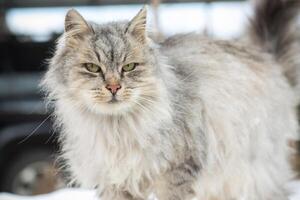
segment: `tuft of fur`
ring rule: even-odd
[[[299,57],[300,47],[300,33],[298,28],[297,30],[297,24],[296,20],[300,10],[300,0],[257,0],[255,3],[254,16],[250,28],[251,38],[256,44],[274,55],[276,60],[283,66],[283,70],[291,85],[295,87],[296,92],[300,98],[300,61]]]
[[[83,187],[96,188],[102,200],[143,200],[153,193],[161,200],[187,200],[195,197],[200,200],[272,200],[287,200],[288,195],[283,186],[294,176],[288,160],[292,153],[287,140],[297,138],[297,125],[295,111],[295,98],[291,88],[281,72],[281,66],[274,62],[271,56],[255,48],[232,42],[211,40],[195,34],[176,35],[157,45],[148,36],[145,28],[146,12],[145,7],[131,21],[115,22],[100,25],[86,22],[80,14],[71,10],[67,15],[66,30],[58,42],[57,49],[50,63],[42,84],[49,101],[54,101],[56,125],[61,129],[60,141],[63,155],[74,181]],[[121,84],[121,88],[114,97],[116,101],[111,103],[112,95],[104,86],[111,82]],[[86,69],[84,63],[95,63],[102,70],[93,74]],[[123,74],[120,68],[129,63],[139,63],[134,70]]]

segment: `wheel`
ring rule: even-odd
[[[52,151],[47,148],[42,148],[38,148],[23,150],[10,162],[9,162],[5,172],[4,171],[5,176],[1,182],[5,191],[21,195],[31,195],[42,194],[50,192],[62,187],[64,185],[62,180],[58,174],[56,167],[54,165],[54,160],[52,157]]]

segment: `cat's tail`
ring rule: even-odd
[[[251,42],[261,47],[274,55],[276,60],[280,63],[286,76],[291,84],[295,89],[300,98],[300,29],[297,30],[297,26],[296,20],[298,16],[300,8],[300,0],[254,0],[254,15],[251,21],[250,28],[250,32]]]

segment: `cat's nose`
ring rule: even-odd
[[[121,89],[121,85],[119,84],[109,84],[105,86],[107,87],[106,88],[114,95],[116,94],[119,89]]]

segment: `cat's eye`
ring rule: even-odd
[[[100,71],[101,69],[98,65],[91,63],[85,63],[84,66],[89,72],[96,73]]]
[[[135,68],[138,64],[139,63],[129,63],[131,64],[124,65],[122,68],[122,69],[124,72],[128,72],[134,70]]]

